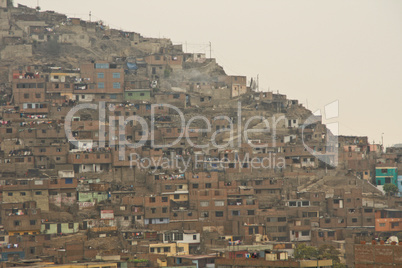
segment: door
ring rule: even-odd
[[[62,232],[61,224],[59,222],[57,225],[57,233],[59,234],[63,233]]]

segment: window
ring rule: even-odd
[[[98,78],[104,78],[104,73],[98,73]]]
[[[113,73],[113,78],[120,78],[120,73]]]
[[[35,96],[37,98],[41,98],[41,94],[40,93],[36,93]]]
[[[111,94],[110,97],[110,99],[117,99],[117,95],[115,94]]]
[[[162,202],[168,202],[168,197],[162,197]]]
[[[30,254],[35,254],[35,247],[30,247]]]
[[[145,96],[145,93],[140,93],[140,96]]]
[[[205,188],[211,188],[212,187],[211,183],[206,183],[205,186]]]
[[[391,222],[391,228],[394,228],[399,226],[399,222]]]
[[[385,223],[379,223],[380,228],[381,227],[385,227]]]
[[[199,188],[199,184],[194,184],[192,185],[193,189],[198,189]]]
[[[155,201],[155,197],[150,197],[150,198],[149,202],[152,203],[156,202]]]
[[[216,211],[215,213],[215,217],[223,217],[224,213],[223,215],[223,211]]]
[[[20,192],[21,197],[22,196],[26,196],[26,192]]]
[[[154,214],[156,213],[156,208],[151,208],[151,213]]]
[[[278,217],[278,222],[286,222],[286,217]]]
[[[35,195],[42,195],[42,192],[41,191],[37,191],[36,190]]]
[[[165,185],[165,190],[171,190],[172,189],[172,185]]]
[[[14,226],[20,226],[20,221],[16,220],[14,222]]]
[[[178,194],[174,194],[174,199],[180,199],[180,195]]]
[[[29,93],[25,93],[24,96],[25,99],[28,99],[29,97]]]
[[[96,69],[109,69],[109,64],[107,63],[96,63],[95,66]]]
[[[240,211],[232,211],[232,216],[239,216],[240,215]]]
[[[224,206],[224,201],[215,201],[215,206]]]
[[[328,233],[328,237],[334,237],[335,236],[335,232],[333,231],[329,231]]]
[[[113,88],[116,89],[120,89],[121,88],[120,83],[121,82],[114,82],[113,84]]]
[[[8,192],[8,196],[13,196],[13,193],[12,192]]]
[[[352,218],[352,222],[355,223],[357,222],[357,218]]]
[[[162,209],[162,213],[167,213],[167,209],[168,211],[167,207],[163,207]]]
[[[309,236],[310,235],[310,231],[302,231],[301,235],[304,236]]]
[[[99,82],[98,85],[99,90],[100,89],[104,89],[105,87],[104,82]]]
[[[320,232],[318,233],[319,237],[324,237],[324,233],[322,232]]]
[[[209,201],[201,201],[200,204],[201,207],[208,207],[209,205]]]
[[[371,208],[368,208],[364,209],[365,214],[366,213],[370,213],[373,212],[373,209]]]
[[[36,220],[30,220],[30,225],[36,225]]]
[[[207,211],[202,211],[200,216],[202,217],[200,218],[208,218],[209,216],[209,212]]]
[[[69,229],[73,229],[74,227],[74,223],[68,223],[68,227]]]
[[[255,211],[253,210],[248,210],[248,215],[255,215]]]

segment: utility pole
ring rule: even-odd
[[[257,92],[261,91],[259,89],[259,74],[257,74]]]

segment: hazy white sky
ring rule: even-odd
[[[54,0],[38,0],[42,10],[53,10],[74,17],[89,18],[88,13],[92,12],[93,20],[103,20],[112,27],[137,32],[150,37],[168,37],[175,43],[187,43],[188,52],[209,52],[208,42],[212,42],[212,55],[225,69],[228,74],[246,75],[250,78],[259,74],[261,88],[287,94],[289,98],[297,99],[311,110],[322,109],[327,104],[339,99],[339,118],[330,122],[338,121],[341,135],[365,135],[379,143],[384,132],[384,144],[388,146],[397,143],[402,143],[402,1],[398,0],[377,1],[363,0],[306,1],[268,0],[204,0],[200,1],[176,0],[149,0],[145,1],[131,0],[70,0],[66,1]],[[19,3],[33,7],[37,5],[37,0],[14,0],[15,4]]]

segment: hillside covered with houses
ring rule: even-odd
[[[41,11],[21,5],[15,7],[5,0],[0,0],[0,267],[217,267],[381,267],[402,267],[402,172],[402,147],[384,148],[382,144],[370,143],[366,136],[336,136],[327,128],[321,115],[315,115],[296,100],[288,98],[284,93],[260,91],[255,79],[239,75],[228,75],[216,60],[202,53],[185,53],[182,46],[165,39],[144,37],[139,33],[112,29],[100,21],[86,21],[50,11]],[[313,247],[315,254],[302,255],[304,247]]]

